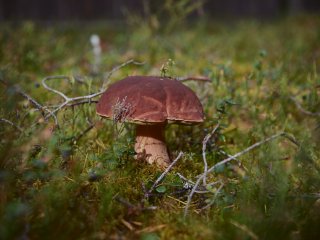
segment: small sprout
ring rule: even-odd
[[[231,99],[222,99],[221,101],[220,99],[216,105],[216,108],[217,112],[218,112],[223,115],[223,114],[227,114],[227,107],[235,105],[237,105],[239,104],[235,102]]]
[[[260,49],[259,56],[262,58],[267,56],[267,51],[263,49],[261,51]]]
[[[168,59],[168,61],[162,65],[161,70],[160,68],[161,76],[162,77],[169,77],[169,78],[173,77],[173,68],[175,64],[174,60],[170,59]]]
[[[259,60],[254,63],[254,67],[257,71],[261,71],[262,69],[262,62]]]

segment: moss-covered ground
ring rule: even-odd
[[[158,22],[155,26],[146,22],[126,24],[111,23],[63,24],[7,23],[0,26],[0,143],[0,239],[320,239],[320,114],[312,114],[320,111],[320,18],[316,16],[302,16],[262,23],[249,20],[227,23],[205,21],[183,25],[167,30]],[[19,93],[19,89],[44,106],[56,105],[64,101],[61,97],[45,89],[40,82],[45,76],[68,75],[72,81],[52,80],[47,84],[70,96],[82,96],[99,91],[107,72],[130,59],[145,63],[141,65],[130,64],[116,71],[109,79],[109,84],[129,75],[205,76],[211,78],[210,82],[189,81],[184,83],[196,92],[204,107],[206,119],[203,124],[195,126],[169,125],[166,130],[166,138],[173,158],[182,150],[185,154],[147,200],[144,195],[162,171],[156,167],[134,159],[134,126],[130,124],[115,124],[96,115],[94,102],[64,108],[57,113],[59,128],[55,127],[53,118],[45,120],[41,111]],[[218,122],[222,124],[215,136],[208,142],[206,154],[210,166],[225,158],[221,151],[234,154],[271,135],[285,131],[296,144],[286,138],[278,138],[261,146],[218,168],[208,176],[208,181],[223,181],[223,188],[210,188],[211,193],[194,194],[187,217],[182,215],[190,191],[176,174],[179,173],[194,181],[203,170],[202,141]],[[94,57],[89,39],[92,34],[98,34],[101,39],[102,54],[100,68],[93,71]],[[210,209],[199,210],[214,199]],[[14,126],[3,120],[10,120]],[[94,128],[88,128],[93,122]]]

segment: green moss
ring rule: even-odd
[[[0,239],[22,238],[43,239],[101,239],[122,237],[126,239],[249,239],[257,236],[261,239],[286,239],[312,236],[315,240],[319,233],[316,213],[320,179],[319,175],[320,167],[319,116],[309,116],[300,111],[289,97],[295,96],[303,108],[311,112],[319,111],[319,53],[320,19],[315,15],[280,20],[270,23],[260,23],[251,21],[229,24],[202,22],[202,26],[194,25],[173,28],[174,24],[164,25],[158,29],[146,24],[133,24],[131,28],[103,23],[83,26],[71,25],[45,27],[31,22],[16,25],[4,24],[0,25],[0,118],[6,118],[22,128],[21,133],[14,126],[0,122],[0,156],[1,160],[0,181]],[[143,66],[130,65],[115,72],[109,81],[114,82],[128,75],[161,75],[161,66],[167,66],[166,74],[178,76],[206,75],[212,79],[211,83],[186,82],[198,95],[204,106],[206,121],[197,127],[171,125],[166,128],[167,144],[174,158],[180,150],[186,153],[149,198],[145,198],[145,188],[149,189],[162,171],[134,158],[134,126],[129,124],[116,125],[97,116],[94,103],[65,108],[58,113],[60,128],[52,131],[52,119],[45,121],[39,111],[29,102],[15,91],[13,85],[17,85],[44,106],[59,104],[63,99],[41,87],[41,78],[51,75],[68,75],[72,81],[54,80],[47,84],[71,96],[84,95],[99,91],[105,72],[131,58],[145,62]],[[210,166],[226,158],[219,150],[233,154],[266,137],[284,130],[292,135],[300,143],[299,147],[283,138],[264,145],[239,158],[243,166],[234,161],[220,167],[209,177],[210,181],[223,180],[224,186],[216,197],[217,186],[210,188],[211,193],[195,194],[187,218],[182,216],[189,191],[177,173],[195,181],[195,177],[203,171],[202,140],[218,121],[222,124],[216,138],[211,138],[207,145],[207,161]],[[101,72],[92,74],[91,65],[93,59],[89,38],[92,33],[100,34],[102,45]],[[88,126],[88,120],[95,123],[95,127],[81,135]],[[214,199],[214,203],[208,211],[199,210]]]

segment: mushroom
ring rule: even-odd
[[[194,124],[203,122],[204,118],[203,108],[199,100],[193,91],[177,80],[163,77],[135,76],[131,76],[113,84],[104,92],[99,101],[96,109],[98,115],[121,122],[125,121],[137,124],[136,129],[135,150],[137,159],[143,157],[150,164],[155,163],[160,167],[166,167],[170,162],[164,134],[166,123],[189,124]]]

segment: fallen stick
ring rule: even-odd
[[[146,194],[147,196],[147,198],[156,187],[163,179],[173,167],[182,156],[183,155],[183,151],[182,153],[181,151],[174,161],[171,162],[171,163],[166,169],[158,178],[154,183],[151,188],[150,188]]]
[[[206,158],[206,147],[209,140],[215,133],[220,126],[219,122],[210,133],[206,135],[204,139],[203,138],[202,147],[202,154],[204,165],[204,171],[203,184],[206,185],[206,175],[208,168],[208,166]]]
[[[49,76],[42,79],[42,84],[45,89],[58,95],[64,99],[64,100],[65,101],[58,105],[54,109],[50,111],[48,107],[44,107],[45,110],[49,112],[45,117],[45,119],[49,119],[47,118],[52,117],[55,119],[55,124],[58,125],[58,122],[56,114],[57,112],[65,107],[69,106],[73,106],[81,104],[89,103],[93,102],[92,99],[98,96],[103,94],[105,90],[105,85],[107,81],[113,73],[121,68],[126,66],[129,64],[134,64],[139,65],[144,63],[139,63],[133,60],[130,60],[118,66],[114,67],[111,71],[106,74],[105,79],[101,88],[98,92],[87,95],[75,97],[68,97],[67,95],[60,91],[49,86],[48,87],[47,81],[55,79],[66,79],[70,81],[70,77],[62,75],[53,76]]]
[[[4,122],[14,127],[21,132],[23,132],[23,129],[11,121],[7,119],[3,118],[0,118],[0,121]]]
[[[312,116],[315,117],[320,116],[320,112],[311,112],[307,110],[305,110],[302,106],[294,97],[290,97],[290,99],[294,102],[296,106],[300,111],[306,115]]]
[[[192,80],[195,81],[210,82],[211,80],[210,78],[206,77],[194,77],[188,76],[190,77],[180,77],[174,78],[177,80],[182,82],[184,81],[188,81]]]
[[[258,147],[264,144],[281,136],[286,136],[286,134],[285,132],[281,132],[276,134],[275,134],[261,141],[254,144],[240,152],[221,161],[216,164],[210,168],[199,177],[195,183],[189,195],[188,196],[187,203],[184,212],[184,217],[186,217],[188,213],[188,211],[192,198],[198,187],[200,183],[206,175],[214,170],[219,166],[224,164]]]

